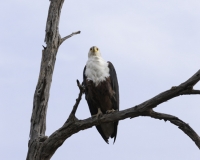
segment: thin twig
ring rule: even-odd
[[[73,32],[73,33],[67,36],[62,38],[60,42],[60,45],[66,40],[71,37],[77,34],[80,34],[82,32],[80,31],[76,31],[78,32]]]
[[[81,100],[82,95],[84,92],[84,88],[80,83],[78,79],[77,82],[77,86],[78,86],[80,91],[79,94],[78,99],[77,97],[76,102],[74,106],[73,107],[71,114],[75,115],[76,111]]]
[[[187,95],[196,94],[200,94],[200,90],[188,90],[184,91],[180,94],[183,95]]]

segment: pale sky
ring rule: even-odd
[[[117,72],[120,90],[120,109],[130,108],[164,91],[185,81],[193,75],[200,67],[200,1],[194,0],[150,0],[126,0],[122,1],[116,0],[75,0],[71,1],[65,1],[62,11],[59,29],[62,37],[79,30],[81,34],[73,37],[63,43],[58,52],[50,94],[47,116],[47,126],[46,135],[48,136],[61,127],[68,117],[79,91],[76,85],[76,79],[82,80],[82,72],[87,60],[88,51],[91,46],[98,46],[104,59],[112,62]],[[0,2],[0,18],[1,22],[0,37],[0,99],[1,103],[0,110],[0,122],[1,126],[0,139],[0,160],[21,160],[26,158],[28,147],[30,120],[32,111],[33,97],[38,78],[41,59],[42,45],[44,45],[45,28],[49,5],[49,0],[12,0]],[[79,132],[68,139],[55,153],[51,160],[64,160],[93,159],[97,160],[108,159],[120,160],[124,159],[147,160],[200,160],[200,151],[191,139],[175,126],[170,123],[147,117],[131,118],[119,122],[117,139],[115,144],[106,144],[97,131],[95,127]],[[191,126],[200,135],[200,94],[191,96],[183,96],[175,98],[158,106],[155,110],[161,112],[177,116]],[[89,109],[83,96],[76,115],[78,119],[84,119],[90,117]],[[195,89],[200,89],[200,84],[196,84]]]

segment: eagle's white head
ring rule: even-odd
[[[85,76],[86,76],[88,80],[92,80],[96,85],[96,86],[101,82],[107,80],[105,79],[111,75],[109,73],[108,62],[104,60],[101,56],[101,54],[99,48],[95,46],[94,46],[90,48],[88,55],[88,60],[86,64]]]
[[[95,46],[94,46],[92,47],[91,47],[88,54],[88,58],[90,58],[94,56],[99,57],[101,57],[101,54],[99,48]]]

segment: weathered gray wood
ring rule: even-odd
[[[34,96],[33,109],[31,120],[31,124],[30,137],[31,140],[35,140],[34,139],[45,135],[46,125],[46,113],[49,96],[49,92],[51,84],[52,78],[58,47],[59,47],[60,37],[58,29],[59,17],[61,9],[63,2],[63,0],[55,0],[51,2],[49,10],[48,19],[47,17],[46,32],[45,41],[47,44],[46,48],[42,52],[42,58],[39,77]]]
[[[32,115],[31,119],[30,138],[28,147],[29,147],[28,153],[27,156],[27,160],[33,160],[38,159],[39,153],[38,151],[41,145],[42,141],[44,141],[47,137],[45,136],[46,126],[46,114],[48,105],[49,93],[51,85],[53,72],[55,64],[57,52],[59,48],[59,47],[64,40],[60,38],[59,29],[59,22],[60,18],[61,10],[64,0],[51,0],[50,4],[47,21],[46,24],[46,30],[45,41],[47,45],[42,52],[42,57],[39,77],[34,96]],[[80,30],[79,32],[75,32],[65,38],[65,40],[76,34],[80,34]]]
[[[154,112],[153,109],[162,103],[173,98],[181,95],[196,94],[200,94],[200,90],[192,90],[193,86],[200,80],[200,70],[189,79],[185,82],[176,87],[174,87],[134,107],[111,114],[104,115],[99,119],[93,118],[95,119],[90,118],[83,120],[78,120],[75,116],[76,111],[82,95],[84,91],[82,85],[81,87],[79,82],[78,84],[80,91],[78,98],[75,104],[69,117],[62,127],[56,131],[51,135],[49,137],[45,136],[46,124],[46,115],[51,84],[57,53],[60,45],[67,39],[75,35],[80,33],[80,31],[72,33],[71,35],[61,38],[59,31],[59,22],[60,18],[61,10],[64,0],[51,0],[48,15],[46,26],[46,30],[45,41],[47,45],[42,52],[42,57],[39,77],[34,96],[32,116],[31,118],[30,139],[28,145],[29,149],[27,155],[27,160],[49,160],[58,148],[62,145],[65,140],[74,134],[80,131],[102,123],[112,122],[129,118],[134,118],[140,116],[148,116],[153,118],[160,119],[168,120],[172,123],[176,125],[194,141],[200,149],[200,141],[199,137],[191,127],[176,117],[171,115],[163,114]]]

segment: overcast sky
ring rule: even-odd
[[[130,108],[164,91],[185,81],[200,69],[200,1],[194,0],[125,0],[71,0],[67,0],[63,6],[59,29],[62,37],[80,29],[81,34],[73,37],[63,43],[58,52],[51,89],[47,117],[47,136],[62,126],[68,117],[79,91],[76,85],[76,79],[82,80],[82,72],[86,62],[89,48],[94,45],[100,48],[103,58],[112,62],[117,72],[120,90],[120,109]],[[32,111],[33,97],[38,78],[41,59],[42,45],[44,45],[45,28],[49,5],[49,0],[11,0],[0,2],[0,18],[1,22],[0,37],[0,122],[1,126],[0,137],[0,160],[22,160],[26,158],[28,147],[30,120]],[[200,160],[200,152],[192,140],[174,125],[170,123],[146,117],[120,120],[116,142],[113,146],[111,139],[109,145],[104,142],[95,127],[80,132],[67,139],[63,145],[58,149],[51,160],[82,159],[93,159],[97,160],[110,159],[120,160],[124,159],[147,160]],[[155,110],[161,112],[177,116],[191,126],[200,135],[200,96],[191,96],[183,96],[175,98],[158,106]],[[88,106],[83,97],[77,112],[77,118],[82,119],[90,117]],[[194,87],[200,90],[200,83]]]

